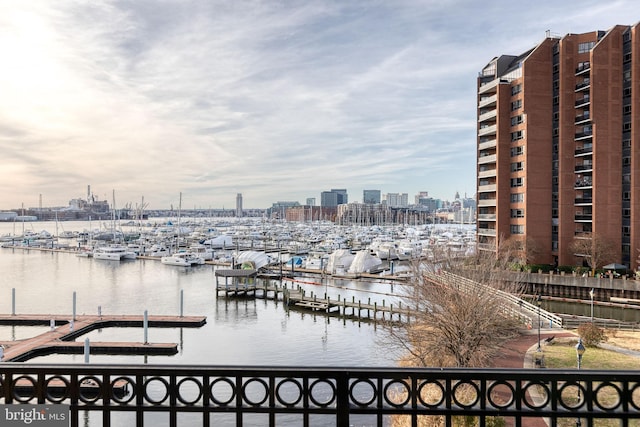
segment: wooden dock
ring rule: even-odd
[[[144,316],[136,315],[79,315],[73,320],[71,316],[55,315],[5,315],[0,315],[0,324],[7,325],[51,325],[51,330],[28,339],[16,341],[6,341],[0,343],[4,347],[2,362],[17,362],[24,361],[37,356],[58,353],[76,354],[84,352],[84,343],[72,341],[93,330],[111,327],[143,327],[145,320]],[[90,353],[99,354],[116,354],[165,355],[177,353],[177,344],[172,343],[97,342],[88,344]],[[162,316],[156,315],[146,317],[148,327],[202,327],[206,322],[206,316]]]
[[[400,303],[397,305],[387,304],[383,299],[382,303],[372,302],[370,297],[365,301],[357,300],[353,297],[351,301],[344,299],[339,296],[335,299],[331,299],[326,295],[320,296],[312,292],[308,294],[299,286],[290,288],[285,284],[281,286],[267,281],[260,283],[254,281],[250,283],[242,283],[238,282],[217,285],[218,294],[227,297],[250,297],[283,301],[288,308],[297,308],[320,313],[336,315],[357,320],[370,320],[409,321],[413,314],[410,309]]]

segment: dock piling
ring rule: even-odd
[[[182,288],[180,291],[180,317],[183,317],[184,299],[184,291]]]
[[[89,338],[86,338],[84,342],[84,363],[89,363],[90,351],[90,342]]]
[[[72,320],[76,320],[76,301],[77,297],[76,295],[76,291],[73,291],[72,298]]]
[[[143,319],[144,342],[144,344],[148,344],[148,311],[146,310],[144,310]]]
[[[12,288],[12,315],[15,316],[16,298],[16,292],[15,288]]]

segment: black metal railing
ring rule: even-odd
[[[417,426],[422,417],[439,416],[444,418],[446,426],[451,426],[457,416],[476,417],[482,427],[493,417],[503,418],[510,425],[525,426],[532,420],[548,417],[553,427],[563,419],[573,419],[591,427],[596,419],[618,419],[623,427],[640,418],[640,374],[636,371],[619,371],[515,369],[438,369],[378,368],[246,367],[139,365],[48,365],[0,363],[0,403],[11,406],[25,403],[70,405],[70,426],[91,425],[88,421],[95,417],[102,426],[134,425],[139,426],[219,425],[310,426],[389,425],[394,417],[404,418],[408,425]]]

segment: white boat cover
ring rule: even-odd
[[[240,252],[236,259],[236,264],[242,264],[246,262],[250,262],[254,265],[256,270],[257,270],[272,263],[272,259],[264,252],[254,251],[244,251]]]
[[[357,252],[348,270],[349,273],[358,273],[369,272],[373,269],[376,268],[382,264],[382,261],[377,257],[370,254],[368,250],[362,250]]]
[[[351,265],[351,264],[355,257],[348,249],[339,249],[331,253],[328,261],[327,270],[331,273],[335,273],[336,271],[342,269],[345,273]]]

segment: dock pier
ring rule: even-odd
[[[21,362],[39,356],[57,353],[80,354],[84,352],[84,343],[73,341],[78,337],[94,330],[110,327],[144,327],[145,323],[150,327],[202,327],[206,322],[206,316],[170,316],[158,315],[152,316],[130,315],[77,315],[74,319],[72,315],[12,314],[0,314],[0,325],[15,325],[19,326],[50,325],[51,330],[31,338],[17,341],[4,341],[0,342],[3,347],[2,362]],[[100,354],[169,355],[178,353],[177,343],[121,342],[96,342],[89,345],[89,353]]]
[[[401,301],[396,307],[392,304],[387,305],[384,299],[380,305],[377,301],[371,302],[371,297],[365,302],[360,300],[356,301],[354,296],[351,301],[343,298],[339,295],[336,299],[332,299],[324,293],[324,297],[312,292],[309,294],[299,285],[295,287],[273,283],[278,281],[264,280],[260,283],[249,273],[228,273],[216,271],[216,288],[217,294],[228,298],[237,297],[249,297],[279,301],[283,301],[287,309],[296,308],[362,321],[376,321],[381,320],[410,322],[413,314],[409,308],[403,307]],[[218,277],[225,277],[224,283],[218,282]],[[239,271],[237,270],[226,270],[226,272]],[[252,277],[253,280],[244,280]],[[229,278],[235,279],[229,282]]]

